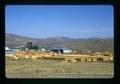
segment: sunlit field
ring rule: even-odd
[[[112,62],[75,62],[77,63],[69,62],[64,63],[60,60],[44,59],[35,60],[29,59],[25,59],[11,60],[7,58],[6,59],[6,77],[9,78],[112,78],[114,74],[114,63]]]

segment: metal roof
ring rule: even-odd
[[[26,46],[23,45],[21,46],[14,47],[17,48],[24,48]]]
[[[59,49],[66,50],[72,50],[68,48],[49,48],[52,50],[61,50]]]

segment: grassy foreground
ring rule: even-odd
[[[19,59],[15,61],[7,59],[6,60],[6,77],[9,78],[112,78],[114,74],[114,63],[112,62],[83,62],[85,63],[80,62],[74,63],[70,62],[62,63],[61,60],[40,59],[40,60],[23,59]]]

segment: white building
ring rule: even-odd
[[[67,48],[62,48],[64,54],[65,53],[72,53],[72,50]]]
[[[42,48],[41,51],[48,51],[46,49]]]
[[[5,47],[5,50],[10,50],[9,47]]]
[[[13,54],[15,51],[14,50],[9,48],[10,47],[5,47],[5,54]]]
[[[64,52],[62,53],[72,53],[72,50],[68,49],[66,49],[62,51]]]

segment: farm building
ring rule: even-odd
[[[10,50],[9,47],[5,47],[5,50]]]
[[[53,48],[49,50],[57,53],[71,53],[73,51],[71,49],[67,48]]]
[[[72,53],[72,50],[68,48],[61,48],[63,49],[63,53]]]
[[[9,48],[10,47],[5,47],[5,54],[11,54],[15,52],[14,50]]]
[[[18,46],[13,49],[17,50],[23,50],[27,49],[27,47],[23,45],[22,46]]]

